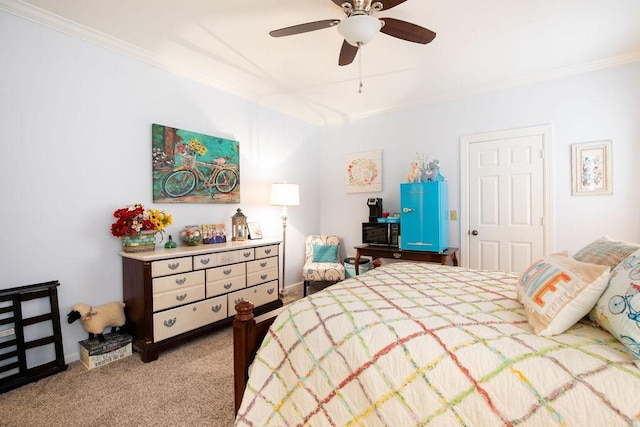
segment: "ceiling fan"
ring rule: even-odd
[[[375,18],[371,13],[391,9],[407,0],[330,0],[341,8],[346,16],[344,20],[332,19],[310,22],[274,30],[269,33],[272,37],[280,37],[298,34],[322,29],[337,26],[338,31],[345,39],[342,45],[338,62],[340,66],[351,64],[356,56],[360,47],[369,42],[379,32],[404,40],[422,44],[427,44],[435,38],[436,33],[420,26],[404,21],[392,18]]]

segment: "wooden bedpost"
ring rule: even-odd
[[[234,361],[234,382],[235,412],[237,413],[239,409],[248,377],[248,368],[252,362],[256,352],[255,321],[253,311],[254,305],[248,301],[243,300],[237,304],[235,308],[237,313],[233,323],[233,339]]]
[[[235,307],[237,313],[233,323],[234,378],[235,413],[237,413],[241,404],[246,384],[248,380],[248,369],[253,362],[257,351],[268,332],[271,325],[279,314],[283,311],[284,307],[280,306],[273,310],[254,317],[254,305],[248,301],[241,301]]]

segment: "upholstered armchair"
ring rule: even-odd
[[[304,296],[307,296],[307,288],[310,282],[338,282],[345,279],[345,267],[340,261],[340,238],[335,235],[310,235],[305,240],[305,263],[303,267],[304,291]]]

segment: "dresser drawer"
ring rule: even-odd
[[[228,314],[226,296],[209,299],[184,306],[153,314],[154,343],[226,318]]]
[[[256,307],[263,305],[276,300],[278,297],[278,281],[276,280],[267,283],[237,291],[227,295],[228,299],[228,315],[232,316],[236,314],[235,305],[241,301],[246,300],[252,303]]]
[[[270,246],[259,247],[255,248],[255,259],[259,259],[263,258],[272,257],[276,256],[278,253],[278,249],[279,245],[268,245]]]
[[[237,263],[253,260],[255,254],[253,248],[248,248],[248,249],[228,251],[229,252],[221,252],[217,254],[217,264],[218,266]]]
[[[154,294],[153,299],[153,311],[156,312],[161,310],[186,304],[206,298],[205,297],[205,286],[203,284],[190,287]]]
[[[273,269],[269,270],[265,270],[261,271],[255,273],[247,274],[247,285],[248,287],[260,284],[268,281],[277,280],[278,278],[278,269]]]
[[[205,271],[193,271],[195,272],[190,272],[161,277],[152,279],[153,294],[179,289],[204,284],[205,282]]]
[[[216,254],[210,253],[212,254],[198,255],[193,257],[193,266],[194,270],[209,268],[217,266],[216,259]]]
[[[176,258],[164,260],[154,261],[151,264],[151,273],[152,277],[157,277],[171,274],[187,272],[192,270],[192,257],[188,257]]]
[[[242,276],[237,276],[212,282],[207,282],[206,287],[206,297],[208,298],[214,296],[223,294],[245,288],[246,286],[246,278],[243,274]]]
[[[258,259],[251,261],[247,263],[247,274],[255,273],[260,271],[274,269],[278,269],[278,257],[272,257],[270,258]]]
[[[240,263],[238,264],[233,264],[221,267],[214,268],[206,270],[206,282],[209,283],[220,280],[222,280],[237,276],[244,276],[246,272],[245,263]]]

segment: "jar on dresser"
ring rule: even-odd
[[[279,241],[261,240],[257,241],[230,242],[212,245],[186,246],[175,249],[157,248],[154,252],[134,253],[120,252],[123,264],[123,297],[127,322],[130,328],[134,346],[144,362],[156,361],[159,352],[215,329],[232,323],[235,312],[235,305],[242,300],[247,300],[254,304],[256,315],[283,306],[279,296]]]

